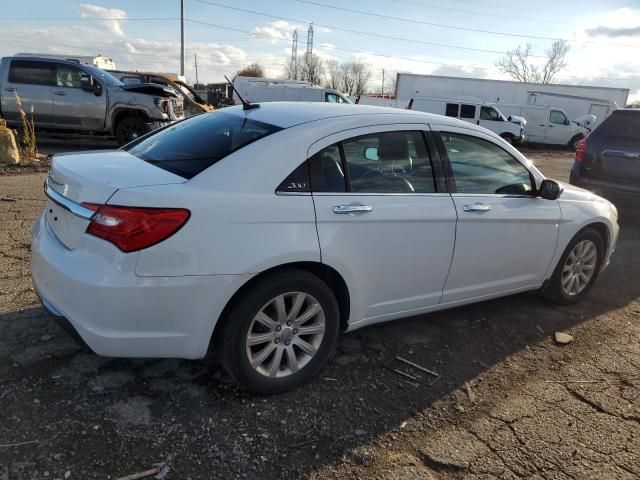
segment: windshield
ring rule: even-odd
[[[172,125],[129,145],[125,149],[130,153],[147,162],[188,179],[193,177],[233,152],[251,143],[282,129],[269,124],[248,119],[244,117],[218,112],[208,114],[195,116]]]
[[[123,82],[113,75],[97,67],[89,65],[83,65],[84,68],[93,76],[97,78],[102,81],[108,85],[113,86],[119,86],[123,85]]]

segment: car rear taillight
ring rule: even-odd
[[[414,99],[412,98],[411,98],[408,104],[407,109],[411,110],[412,108]]]
[[[168,208],[152,208],[102,205],[83,203],[83,206],[96,212],[92,217],[86,233],[99,237],[112,243],[124,252],[132,252],[152,246],[166,239],[175,233],[186,223],[190,216],[189,210]]]
[[[584,138],[577,143],[575,162],[582,162],[584,159],[586,153],[587,145],[587,140],[588,139]]]

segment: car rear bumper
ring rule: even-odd
[[[106,261],[101,255],[86,248],[68,249],[58,240],[42,216],[34,223],[32,238],[32,280],[37,293],[46,309],[59,321],[67,324],[91,350],[100,355],[119,357],[146,357],[201,358],[205,356],[213,328],[224,307],[232,295],[249,276],[245,275],[211,275],[176,277],[139,277],[135,275],[135,262]],[[91,238],[96,242],[103,241]]]
[[[595,179],[582,176],[575,169],[571,171],[569,183],[576,186],[583,188],[610,200],[617,197],[630,197],[635,199],[640,198],[640,185],[629,185],[613,180]]]

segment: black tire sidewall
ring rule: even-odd
[[[511,145],[513,145],[515,141],[515,137],[511,134],[503,134],[502,133],[501,138]]]
[[[605,254],[605,243],[600,234],[595,230],[591,228],[586,228],[576,234],[566,248],[557,265],[553,275],[545,292],[547,297],[556,302],[566,304],[571,304],[579,302],[590,290],[594,284],[599,274]],[[562,270],[569,254],[578,243],[585,240],[591,240],[596,246],[598,256],[594,273],[590,280],[588,285],[578,294],[574,296],[567,295],[562,287]]]
[[[147,133],[151,130],[148,124],[141,117],[131,116],[133,117],[128,117],[119,122],[116,128],[115,135],[117,139],[118,144],[122,146],[134,140],[125,138],[125,131],[128,126],[137,126],[140,133],[138,136],[139,137]]]
[[[239,384],[251,391],[264,394],[279,393],[292,389],[313,379],[325,364],[334,347],[340,327],[339,309],[334,295],[326,283],[314,275],[304,271],[289,271],[268,276],[260,280],[238,300],[227,316],[220,338],[216,341],[223,366]],[[311,294],[322,306],[325,317],[325,330],[322,342],[315,356],[297,373],[277,379],[268,378],[255,371],[251,366],[246,355],[246,337],[253,319],[258,311],[269,301],[281,294],[295,291]]]

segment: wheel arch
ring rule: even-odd
[[[126,118],[131,117],[137,117],[141,118],[146,122],[150,122],[151,119],[147,112],[143,110],[134,108],[123,107],[117,109],[112,113],[111,120],[111,133],[115,134],[117,128],[119,123]]]
[[[252,277],[238,288],[227,302],[221,313],[212,333],[210,343],[211,345],[216,341],[218,333],[222,330],[225,319],[229,311],[257,281],[269,275],[275,274],[280,271],[289,270],[302,270],[310,273],[325,281],[334,294],[338,305],[340,317],[340,327],[342,331],[347,330],[351,306],[349,290],[343,277],[333,268],[323,263],[311,261],[299,261],[286,263],[269,268]]]

